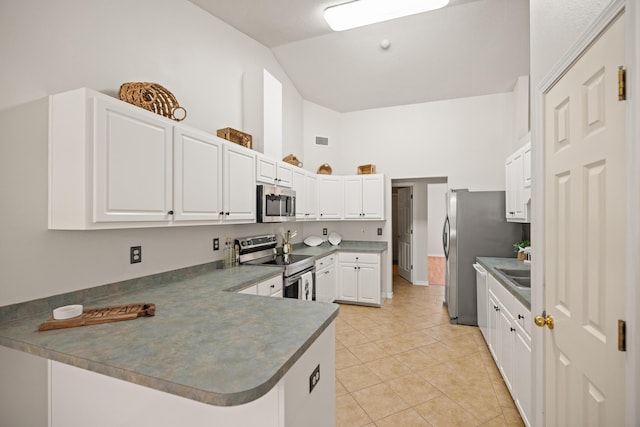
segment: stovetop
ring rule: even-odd
[[[294,254],[284,254],[277,251],[276,248],[277,240],[275,235],[264,235],[260,236],[237,239],[240,249],[240,264],[272,266],[285,267],[284,272],[284,277],[288,277],[314,267],[314,263],[313,257],[308,255]]]

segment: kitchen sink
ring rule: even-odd
[[[513,269],[499,268],[495,268],[502,273],[507,276],[514,277],[525,277],[529,278],[530,276],[530,270],[526,269]]]
[[[509,277],[512,281],[516,283],[519,287],[525,287],[530,288],[531,286],[531,281],[530,277]]]
[[[506,276],[513,284],[519,287],[523,287],[530,288],[531,286],[530,269],[514,269],[500,268],[496,268],[499,272]]]

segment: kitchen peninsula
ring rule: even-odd
[[[143,422],[157,425],[226,426],[259,425],[270,426],[299,425],[332,425],[335,421],[335,320],[339,308],[335,304],[245,295],[234,292],[277,275],[281,272],[268,267],[246,266],[219,269],[216,262],[0,308],[0,345],[41,357],[49,360],[51,426],[84,426],[91,415],[93,425],[122,425]],[[38,325],[49,318],[53,307],[80,302],[86,307],[108,306],[142,301],[155,303],[156,316],[127,321],[43,332],[37,332]],[[310,391],[310,381],[319,366],[319,372]]]

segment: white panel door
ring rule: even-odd
[[[255,155],[246,149],[240,146],[236,147],[231,144],[225,144],[224,151],[224,177],[225,175],[223,200],[224,206],[224,221],[249,222],[256,222],[256,196],[255,173]]]
[[[384,182],[383,175],[363,175],[362,180],[362,208],[363,218],[368,219],[383,219],[384,215]]]
[[[216,221],[220,219],[222,210],[222,156],[223,144],[216,139],[207,135],[194,132],[175,126],[174,131],[174,217],[175,221],[196,220],[209,220]]]
[[[94,98],[94,140],[95,148],[94,157],[95,167],[94,222],[134,221],[171,221],[172,201],[172,128],[171,124],[142,109],[123,108],[123,102],[116,99]]]
[[[358,176],[348,176],[344,178],[344,215],[345,219],[362,219],[363,215],[362,204],[362,179]]]
[[[412,282],[412,226],[413,222],[412,205],[412,188],[408,187],[398,188],[398,266],[398,274],[409,282]]]
[[[545,426],[625,426],[625,353],[617,351],[617,335],[618,319],[625,319],[625,208],[625,103],[618,101],[617,72],[625,57],[625,19],[623,15],[617,19],[550,90],[544,97],[545,260],[544,288],[546,313],[555,319],[555,329],[544,331],[545,359]]]

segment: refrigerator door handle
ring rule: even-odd
[[[448,216],[447,216],[444,223],[442,240],[443,238],[443,247],[445,255],[445,258],[448,259],[449,255],[449,240],[450,224]]]

